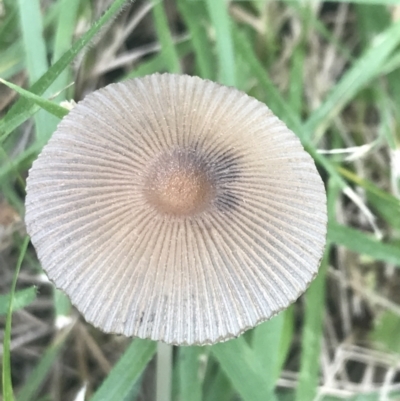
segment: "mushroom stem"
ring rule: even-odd
[[[170,401],[171,399],[172,368],[172,352],[173,348],[172,345],[166,344],[158,341],[157,348],[157,363],[156,396],[156,401]]]

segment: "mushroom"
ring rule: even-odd
[[[88,322],[105,331],[181,345],[210,344],[232,338],[277,314],[298,298],[317,274],[325,243],[327,216],[324,186],[312,159],[304,150],[298,138],[261,102],[234,88],[187,75],[155,74],[149,76],[109,85],[88,95],[64,118],[30,170],[27,182],[26,225],[43,267],[56,286],[64,291]]]

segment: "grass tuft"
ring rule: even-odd
[[[3,401],[27,401],[57,399],[123,400],[154,401],[156,382],[160,387],[158,399],[181,401],[331,400],[400,400],[399,342],[397,336],[400,318],[400,110],[400,11],[398,0],[339,0],[331,2],[179,0],[175,1],[151,0],[147,6],[128,0],[52,0],[0,0],[0,330],[3,340],[2,385]],[[67,110],[59,104],[63,101],[79,100],[92,91],[113,82],[164,71],[194,75],[235,86],[262,101],[295,132],[315,162],[326,185],[329,215],[327,245],[319,274],[303,298],[289,309],[235,340],[209,347],[160,347],[158,374],[154,359],[157,345],[150,341],[104,335],[81,320],[67,298],[44,279],[36,255],[27,251],[27,237],[22,246],[25,182],[29,168]]]

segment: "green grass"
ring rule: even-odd
[[[14,397],[11,376],[10,348],[12,315],[14,308],[14,297],[16,294],[16,286],[18,277],[21,267],[29,242],[29,237],[26,237],[22,245],[15,271],[8,301],[8,309],[6,321],[6,325],[4,333],[3,346],[2,371],[2,392],[4,401],[14,401]]]
[[[207,7],[211,22],[212,25],[215,31],[217,56],[219,64],[218,69],[218,79],[222,84],[230,86],[235,86],[236,82],[235,64],[234,49],[231,31],[232,31],[231,23],[225,3],[220,1],[206,0]]]
[[[123,400],[129,395],[136,381],[154,354],[156,349],[155,343],[147,340],[136,339],[130,345],[107,378],[91,399],[93,401],[97,401],[119,399]]]
[[[168,24],[167,18],[164,9],[164,3],[157,0],[152,0],[154,5],[153,6],[153,11],[154,23],[155,27],[161,46],[161,54],[164,59],[164,61],[167,66],[167,70],[172,73],[179,73],[181,69],[179,59],[173,42],[171,33],[169,29]]]
[[[319,274],[299,303],[237,339],[209,347],[184,347],[175,349],[166,376],[173,378],[171,400],[176,401],[290,400],[303,401],[314,399],[324,378],[320,368],[321,355],[328,355],[322,344],[331,340],[326,331],[327,315],[341,328],[339,344],[362,344],[374,359],[374,349],[382,346],[388,358],[400,359],[400,351],[397,333],[400,318],[397,314],[400,256],[400,174],[390,163],[389,152],[400,151],[400,22],[393,17],[397,0],[338,1],[323,8],[320,14],[303,2],[234,1],[229,8],[227,2],[212,0],[178,0],[172,8],[165,2],[154,0],[151,15],[129,38],[121,53],[153,40],[159,41],[160,49],[97,78],[92,74],[99,52],[105,51],[133,14],[132,1],[114,0],[108,10],[98,11],[88,0],[55,0],[42,8],[39,0],[3,0],[4,13],[0,15],[0,103],[15,91],[16,98],[5,102],[0,115],[0,195],[22,215],[26,172],[54,130],[58,121],[69,111],[60,104],[61,100],[80,99],[86,93],[109,83],[157,72],[189,73],[242,89],[263,102],[296,133],[315,161],[326,185],[329,217],[327,246]],[[82,345],[74,325],[80,325],[62,293],[37,292],[33,284],[16,286],[16,279],[25,254],[24,272],[38,271],[34,250],[16,238],[5,257],[11,266],[17,266],[11,287],[0,286],[0,317],[6,320],[3,335],[2,389],[4,401],[50,400],[58,383],[64,383],[57,371],[61,366],[74,370],[70,400],[84,384],[88,384],[86,400],[142,400],[145,393],[151,401],[155,394],[142,392],[155,380],[155,343],[139,339],[119,348],[120,339],[104,337],[93,328],[78,367],[72,366],[67,352]],[[68,327],[54,329],[51,337],[37,342],[41,354],[31,361],[23,377],[16,371],[22,362],[13,362],[11,314],[25,308],[34,314],[42,299],[52,305],[54,316],[70,318]],[[343,155],[329,155],[318,151],[365,145],[376,140],[377,147],[354,162],[346,161]],[[369,220],[353,201],[362,202],[374,215],[383,239],[376,238]],[[381,400],[379,390],[347,397],[353,400]],[[357,292],[360,287],[385,300],[377,308],[373,298]],[[359,318],[347,298],[362,305],[365,315]],[[48,323],[51,319],[47,311],[34,315]],[[331,68],[323,69],[330,52],[334,54]],[[188,37],[178,43],[175,39],[183,30]],[[396,399],[400,394],[388,390],[387,399]],[[111,370],[99,368],[101,361],[113,365]],[[338,297],[337,290],[343,284],[346,297]],[[340,27],[340,15],[347,15],[346,23]],[[335,400],[334,396],[321,396],[323,400]],[[16,251],[21,256],[14,264]],[[345,308],[350,318],[341,315]],[[360,329],[357,318],[365,323]]]
[[[179,374],[179,395],[180,399],[189,399],[195,401],[201,401],[202,399],[201,370],[201,357],[204,352],[204,347],[181,347],[179,350],[179,368],[176,370]]]
[[[36,296],[36,290],[34,286],[33,286],[26,289],[14,292],[13,299],[12,307],[12,311],[18,310],[23,308],[29,305],[35,300]],[[0,316],[7,315],[8,311],[8,306],[10,302],[10,297],[11,299],[10,293],[6,295],[0,295]]]
[[[266,399],[275,401],[273,376],[266,375],[263,369],[263,365],[259,356],[246,342],[243,336],[225,343],[217,344],[212,347],[212,352],[226,375],[230,380],[233,386],[245,401],[261,401]]]

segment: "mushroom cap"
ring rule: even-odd
[[[229,339],[270,318],[296,300],[305,290],[317,273],[325,244],[327,216],[325,189],[312,159],[304,150],[299,140],[264,104],[236,89],[188,75],[155,74],[146,77],[109,85],[88,95],[64,118],[30,170],[27,182],[26,225],[43,267],[56,286],[64,291],[87,321],[104,331],[157,340],[179,345],[210,344]]]

